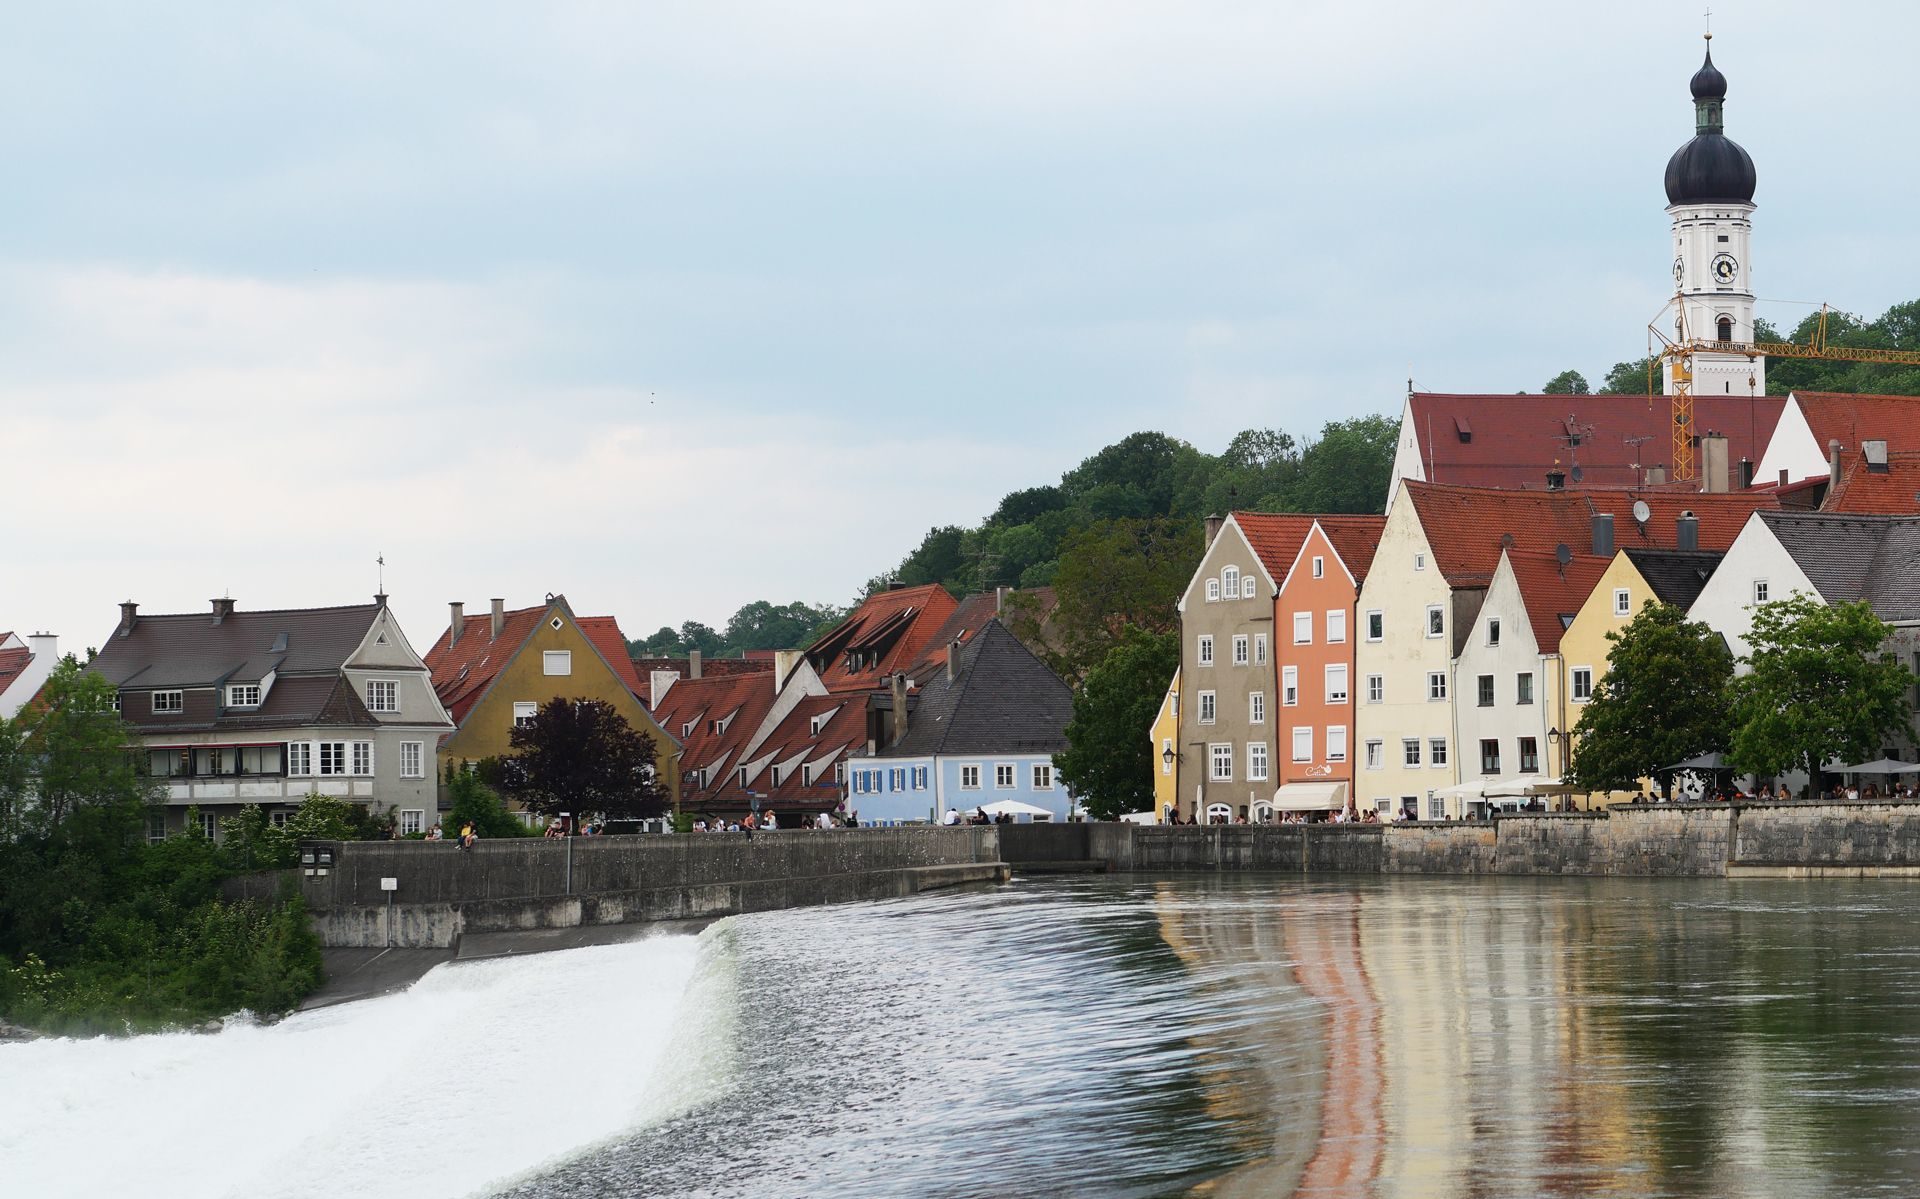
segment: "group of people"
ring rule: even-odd
[[[705,817],[695,818],[692,827],[693,833],[743,833],[750,839],[755,831],[778,831],[782,826],[776,813],[770,810],[760,814],[750,813],[737,820],[717,817],[710,820]],[[823,811],[812,817],[790,816],[788,820],[796,822],[789,826],[800,829],[826,830],[838,827],[858,827],[857,816],[849,812],[837,818],[834,814]]]
[[[950,807],[946,811],[941,822],[944,826],[1006,824],[1015,823],[1013,816],[1007,812],[988,814],[983,807],[976,807],[971,814],[963,817],[957,809]]]
[[[554,817],[550,821],[543,834],[546,839],[560,839],[569,835],[564,820],[559,817]],[[582,836],[603,835],[605,830],[604,822],[597,824],[591,821],[584,821],[576,834]]]
[[[478,834],[471,820],[464,821],[454,842],[460,849],[471,849],[478,839]],[[442,827],[439,823],[435,823],[424,835],[425,840],[431,842],[441,842],[446,839]]]

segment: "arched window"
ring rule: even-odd
[[[1208,806],[1206,814],[1207,824],[1231,824],[1232,812],[1230,805],[1217,803]]]
[[[1259,824],[1267,824],[1273,821],[1273,810],[1271,806],[1263,803],[1255,805],[1253,809],[1253,822]]]
[[[1718,320],[1718,340],[1724,343],[1733,341],[1733,320],[1727,316],[1721,316]]]
[[[1237,566],[1230,565],[1223,568],[1221,578],[1223,595],[1227,598],[1236,598],[1240,592],[1240,572]]]

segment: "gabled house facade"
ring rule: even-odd
[[[1366,695],[1357,688],[1355,645],[1360,635],[1355,603],[1385,525],[1384,516],[1330,516],[1315,517],[1279,586],[1274,619],[1280,680],[1275,716],[1279,784],[1268,804],[1256,803],[1251,818],[1255,823],[1270,819],[1276,811],[1329,812],[1347,808],[1354,799],[1355,761],[1359,754],[1357,713]]]
[[[213,600],[211,613],[142,615],[134,602],[123,603],[120,622],[87,669],[115,684],[121,716],[136,733],[164,802],[148,832],[155,838],[184,827],[188,810],[196,810],[205,832],[216,837],[218,821],[246,805],[259,805],[278,824],[311,793],[343,799],[392,817],[404,833],[422,831],[435,819],[434,745],[454,725],[433,691],[425,664],[413,651],[381,594],[368,606],[242,612],[232,599]]]
[[[641,700],[642,684],[627,653],[625,639],[611,617],[576,617],[564,596],[555,594],[539,605],[510,611],[496,598],[489,613],[467,616],[461,603],[451,604],[450,625],[424,657],[434,690],[455,724],[440,746],[439,761],[460,767],[510,754],[513,728],[534,718],[540,705],[555,698],[596,700],[612,706],[634,730],[654,741],[656,770],[677,806],[680,794],[679,744],[662,730]]]
[[[58,661],[57,636],[46,633],[36,633],[24,638],[12,632],[0,633],[0,720],[8,719],[37,694]]]
[[[1157,711],[1150,730],[1151,764],[1153,775],[1153,822],[1164,823],[1173,811],[1177,796],[1175,771],[1179,738],[1180,675],[1177,667]]]
[[[1920,399],[1909,397],[1796,392],[1789,396],[1757,466],[1757,482],[1779,481],[1783,473],[1788,484],[1832,474],[1842,458],[1859,454],[1867,441],[1880,441],[1891,451],[1920,451]]]

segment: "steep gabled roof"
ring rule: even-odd
[[[732,773],[740,764],[740,755],[766,717],[776,698],[770,672],[716,676],[674,683],[652,715],[661,728],[682,742],[680,759],[683,795],[708,799],[727,785]],[[689,774],[700,769],[708,772],[709,782],[705,788],[695,787]],[[714,723],[724,721],[724,727],[716,733]]]
[[[1892,449],[1920,450],[1920,398],[1795,391],[1792,398],[1798,403],[1817,444],[1824,454],[1831,441],[1838,440],[1846,451],[1857,451],[1862,440],[1886,439]]]
[[[1633,487],[1641,483],[1643,467],[1671,466],[1671,398],[1666,396],[1624,395],[1475,395],[1412,393],[1406,409],[1415,434],[1426,481],[1445,484],[1516,489],[1545,489],[1548,470],[1581,468],[1580,486]],[[1784,409],[1786,398],[1696,395],[1694,428],[1727,435],[1730,466],[1744,458],[1758,462]]]
[[[1311,529],[1315,519],[1312,515],[1265,513],[1235,510],[1230,516],[1277,587],[1283,582]]]
[[[1438,568],[1453,587],[1483,587],[1490,581],[1506,538],[1516,552],[1551,552],[1563,544],[1574,554],[1591,554],[1593,515],[1610,513],[1614,518],[1614,543],[1617,548],[1676,548],[1678,520],[1683,512],[1692,512],[1698,520],[1698,546],[1707,550],[1727,549],[1754,510],[1778,508],[1778,498],[1768,491],[1721,493],[1587,489],[1576,491],[1531,492],[1447,486],[1408,480],[1402,484],[1426,534]],[[1643,527],[1633,519],[1634,502],[1645,501],[1651,514]]]
[[[1323,515],[1315,518],[1356,584],[1364,582],[1385,527],[1385,515]]]
[[[1639,548],[1631,548],[1625,551],[1627,557],[1660,602],[1684,609],[1690,608],[1725,556],[1721,551],[1688,552]]]
[[[1896,515],[1920,513],[1920,447],[1913,450],[1889,452],[1885,471],[1871,469],[1857,449],[1848,454],[1842,466],[1841,479],[1828,489],[1820,511],[1841,513]]]
[[[1768,528],[1828,604],[1866,600],[1883,621],[1920,621],[1920,516],[1901,517],[1823,513],[1762,512]]]
[[[147,689],[204,688],[228,682],[256,682],[275,670],[282,676],[338,672],[362,641],[382,607],[371,604],[324,608],[230,612],[216,624],[212,613],[139,615],[131,629],[116,628],[88,668],[119,686]]]
[[[1508,551],[1508,557],[1540,654],[1557,653],[1562,635],[1593,591],[1609,564],[1610,559],[1589,554],[1576,554],[1562,567],[1554,553]]]
[[[627,641],[613,616],[576,617],[576,623],[583,634],[597,650],[636,698],[644,699],[645,693],[642,682],[627,648]]]
[[[961,649],[952,679],[944,671],[921,689],[904,739],[877,752],[878,757],[927,756],[936,754],[1057,752],[1066,749],[1064,730],[1073,713],[1070,687],[995,619]]]
[[[644,703],[646,694],[616,620],[611,617],[582,617],[572,614],[563,595],[556,595],[540,605],[504,612],[500,637],[492,638],[491,612],[464,616],[458,639],[453,641],[451,624],[424,656],[435,692],[456,724],[461,724],[501,672],[556,605],[566,609],[581,632],[626,687]]]
[[[0,649],[0,694],[4,694],[7,689],[26,669],[32,661],[33,655],[30,649],[23,648]]]
[[[880,591],[868,597],[842,622],[817,639],[805,652],[824,685],[831,691],[865,690],[879,685],[880,679],[913,665],[959,603],[938,583]]]

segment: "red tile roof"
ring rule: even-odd
[[[1385,526],[1385,516],[1355,515],[1324,515],[1316,518],[1356,584],[1363,582],[1369,569]]]
[[[681,740],[682,805],[699,808],[730,786],[742,754],[765,719],[776,697],[769,672],[679,680],[669,689],[654,712],[655,720],[668,734]],[[695,771],[705,771],[708,783],[698,786]],[[716,732],[714,725],[724,721],[724,728]]]
[[[626,639],[612,616],[597,617],[576,617],[576,624],[637,698],[644,698],[643,684],[630,656]]]
[[[1443,484],[1544,490],[1548,470],[1581,467],[1583,487],[1631,487],[1641,483],[1639,467],[1671,466],[1671,399],[1638,395],[1469,395],[1413,393],[1407,401],[1426,480]],[[1786,398],[1697,395],[1694,400],[1696,429],[1727,435],[1730,469],[1744,458],[1758,462],[1784,407]],[[1569,445],[1570,425],[1581,444]]]
[[[1886,471],[1870,471],[1859,453],[1849,454],[1843,464],[1840,482],[1829,488],[1821,511],[1855,514],[1903,515],[1920,513],[1920,448],[1910,451],[1890,451]]]
[[[1247,511],[1233,511],[1231,517],[1276,585],[1283,582],[1311,528],[1315,519],[1312,515],[1263,513]]]
[[[1524,552],[1515,551],[1508,554],[1539,650],[1543,654],[1556,653],[1565,628],[1589,597],[1612,560],[1590,554],[1575,554],[1563,569],[1554,553]]]
[[[1855,452],[1863,439],[1885,439],[1893,449],[1920,450],[1920,398],[1910,397],[1855,395],[1796,391],[1793,397],[1800,407],[1818,446],[1825,452],[1831,440],[1839,440],[1845,449]]]
[[[0,649],[0,694],[4,692],[31,662],[33,655],[31,649],[24,648]],[[4,635],[0,635],[0,642],[5,639]]]
[[[1405,486],[1442,574],[1453,587],[1484,587],[1494,574],[1505,537],[1511,536],[1515,552],[1552,552],[1562,544],[1575,554],[1592,553],[1592,515],[1613,514],[1615,548],[1676,548],[1678,516],[1688,510],[1698,517],[1698,549],[1727,550],[1754,510],[1779,508],[1778,498],[1769,492],[1753,491],[1715,494],[1661,490],[1599,490],[1539,492],[1446,486],[1407,480]],[[1652,513],[1643,529],[1632,516],[1635,500],[1645,501]]]
[[[913,666],[959,603],[938,583],[880,591],[869,597],[842,622],[816,640],[806,653],[826,687],[836,692],[876,688],[883,677]]]
[[[547,604],[505,612],[500,638],[491,638],[491,612],[465,616],[458,641],[450,644],[451,626],[437,640],[424,657],[436,693],[456,724],[463,724],[468,713],[554,605],[565,605],[564,596],[557,596]],[[574,617],[575,623],[634,694],[644,702],[646,694],[627,651],[625,640],[613,617]]]

